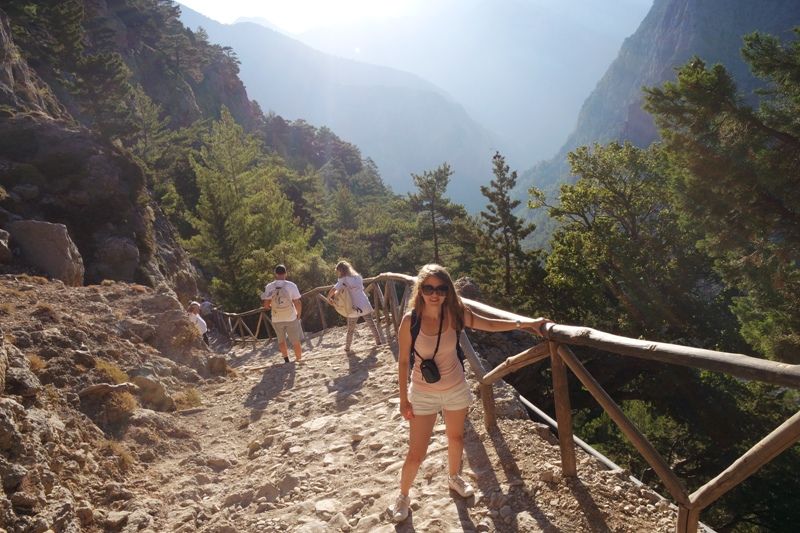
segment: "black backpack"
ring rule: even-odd
[[[409,368],[409,372],[413,371],[414,364],[416,359],[415,355],[418,355],[415,350],[415,343],[421,328],[421,320],[417,320],[416,310],[412,308],[411,315],[411,326],[410,330],[412,339],[410,350]],[[462,330],[460,329],[456,331],[457,337],[457,344],[456,346],[457,356],[461,364],[463,370],[465,363],[465,355],[460,343],[460,335]]]

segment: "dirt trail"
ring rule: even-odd
[[[352,355],[344,353],[344,328],[334,328],[304,343],[304,362],[285,364],[273,345],[235,348],[227,355],[236,375],[199,386],[203,407],[172,415],[191,435],[188,444],[155,459],[133,482],[162,507],[151,527],[156,531],[285,531],[308,532],[347,531],[381,532],[496,531],[673,531],[675,511],[647,490],[641,490],[625,479],[625,474],[605,471],[596,461],[579,451],[579,481],[564,481],[560,476],[558,449],[553,439],[530,421],[518,419],[499,420],[499,431],[485,432],[480,401],[473,402],[467,423],[465,471],[477,487],[476,496],[466,501],[446,488],[446,442],[443,423],[437,424],[428,454],[412,491],[412,513],[407,521],[397,526],[387,521],[386,510],[397,494],[400,468],[404,457],[408,425],[399,415],[396,376],[396,359],[389,347],[372,347],[367,330],[359,330]]]

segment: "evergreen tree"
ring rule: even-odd
[[[133,90],[132,123],[135,128],[126,140],[130,149],[145,165],[151,171],[155,169],[156,162],[160,159],[167,148],[172,135],[168,128],[169,117],[161,118],[163,113],[160,106],[156,104],[150,99],[141,86],[137,85]]]
[[[81,58],[78,70],[79,79],[75,86],[75,91],[80,100],[81,108],[90,122],[100,133],[109,138],[118,138],[126,136],[134,129],[131,108],[133,97],[133,89],[129,82],[132,73],[117,52],[85,55]]]
[[[424,230],[423,234],[429,234],[433,244],[433,261],[440,264],[442,260],[441,247],[442,234],[449,228],[454,220],[465,217],[466,213],[463,207],[457,204],[453,204],[450,199],[444,196],[452,173],[448,163],[444,163],[432,171],[425,171],[422,175],[412,174],[413,181],[418,190],[418,193],[409,193],[409,202],[412,209],[424,216],[420,224]]]
[[[235,122],[227,109],[223,108],[220,121],[213,124],[210,132],[204,138],[204,145],[192,162],[200,195],[192,222],[197,233],[186,243],[202,267],[212,276],[212,287],[218,299],[233,309],[248,309],[256,303],[255,290],[269,270],[269,263],[275,259],[271,252],[279,245],[294,249],[298,255],[307,251],[307,234],[293,225],[292,206],[277,186],[277,175],[286,169],[263,164],[263,154],[256,138],[248,134]]]
[[[525,223],[523,219],[514,215],[513,212],[522,201],[511,199],[511,192],[516,185],[517,177],[516,171],[509,173],[510,169],[502,155],[498,151],[493,157],[493,172],[496,178],[490,181],[490,187],[480,186],[481,193],[489,200],[485,211],[481,211],[480,215],[484,222],[489,238],[489,242],[497,242],[494,248],[498,250],[503,260],[504,269],[503,274],[504,291],[507,298],[512,295],[512,270],[515,260],[521,260],[524,255],[520,242],[535,229],[535,225]]]
[[[755,110],[742,103],[730,75],[721,64],[710,67],[696,57],[678,70],[677,81],[646,90],[646,109],[653,113],[669,152],[682,169],[675,182],[676,197],[688,222],[704,232],[703,246],[716,260],[717,268],[727,282],[742,293],[735,305],[745,337],[762,353],[769,357],[791,362],[800,362],[800,195],[800,80],[800,39],[784,45],[774,38],[755,33],[746,37],[743,54],[756,75],[767,81],[770,90],[762,92],[760,109]]]

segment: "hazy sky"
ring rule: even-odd
[[[224,0],[180,0],[180,3],[208,17],[223,23],[232,23],[240,17],[264,18],[286,32],[299,33],[312,28],[359,21],[366,19],[386,18],[411,14],[425,0]]]

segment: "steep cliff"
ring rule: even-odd
[[[29,219],[64,224],[85,265],[85,283],[95,283],[108,279],[171,287],[183,301],[197,294],[196,273],[157,203],[151,197],[145,172],[120,142],[131,122],[128,108],[132,87],[140,84],[147,96],[164,111],[171,129],[188,126],[199,120],[218,117],[222,105],[228,108],[239,123],[252,130],[264,120],[257,105],[251,102],[238,75],[238,64],[224,49],[185,29],[177,19],[177,8],[171,5],[71,1],[58,4],[29,4],[10,2],[0,12],[0,187],[0,227],[7,228],[14,220]]]
[[[617,57],[583,105],[575,129],[555,157],[538,165],[524,174],[520,181],[519,195],[526,196],[528,187],[553,188],[570,179],[565,155],[576,147],[596,142],[605,143],[613,140],[630,141],[639,146],[646,146],[658,137],[651,117],[642,110],[642,86],[657,86],[674,77],[674,69],[696,55],[710,64],[719,63],[724,64],[736,81],[744,98],[752,100],[758,83],[740,56],[743,35],[755,31],[776,35],[782,38],[790,38],[792,28],[800,23],[800,3],[793,0],[709,0],[701,2],[690,0],[655,0],[652,8],[635,33],[625,41]]]

